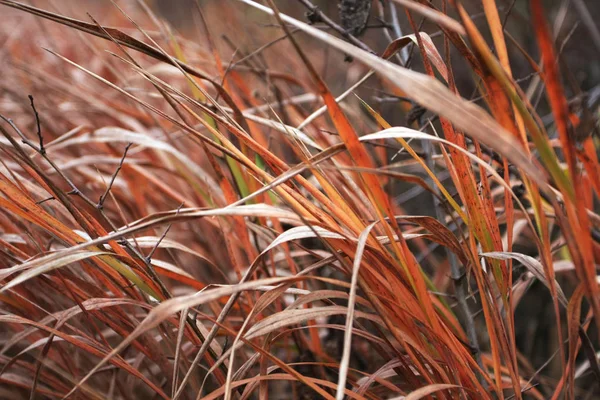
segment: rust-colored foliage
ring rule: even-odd
[[[519,2],[422,0],[346,1],[335,2],[230,0],[218,2],[191,1],[186,11],[189,26],[179,33],[145,1],[24,3],[0,0],[0,47],[3,62],[0,99],[0,398],[158,398],[497,399],[592,398],[599,395],[600,288],[597,267],[600,251],[600,173],[596,135],[600,88],[578,81],[565,57],[564,21],[570,11],[564,1],[553,22],[540,0],[531,0],[526,11]],[[530,35],[519,36],[510,23],[515,18],[530,25]]]

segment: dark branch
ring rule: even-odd
[[[97,207],[98,209],[102,209],[104,204],[104,202],[110,191],[118,174],[122,167],[128,151],[132,144],[133,143],[128,143],[128,144],[125,149],[122,157],[118,166],[116,170],[112,176],[108,186],[103,194],[100,198],[98,202]]]
[[[39,205],[40,205],[48,201],[55,200],[57,199],[53,196],[37,201],[36,204]]]
[[[171,228],[172,224],[169,224],[155,245],[151,250],[146,258],[147,263],[150,264],[152,258],[155,252],[159,246],[160,244],[166,236]],[[183,207],[184,203],[182,203],[177,209],[176,215],[177,214],[178,214],[181,208]]]
[[[43,140],[43,135],[42,137],[40,122],[39,115],[35,107],[34,103],[34,99],[32,95],[28,95],[30,102],[32,108],[35,116],[37,128],[37,135],[39,139],[39,148],[38,150],[41,155],[45,155],[45,150]]]

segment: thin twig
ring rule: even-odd
[[[115,181],[117,176],[123,165],[128,151],[132,144],[131,142],[127,144],[122,157],[117,168],[113,174],[109,183],[105,191],[101,196],[96,206],[98,209],[102,209],[105,201]]]
[[[257,55],[265,50],[270,47],[283,40],[287,39],[287,35],[283,35],[263,45],[249,53],[245,55],[240,59],[234,62],[233,61],[235,56],[235,52],[232,56],[232,61],[228,67],[227,70],[230,70],[234,68],[238,65]],[[291,34],[294,34],[300,30],[299,28],[294,28],[291,30]],[[226,71],[225,76],[227,72]]]
[[[505,14],[504,18],[502,22],[502,29],[504,30],[509,18],[516,3],[516,0],[512,0],[512,2],[508,8]]]
[[[45,159],[59,175],[63,179],[66,181],[71,188],[71,191],[67,192],[69,194],[77,195],[81,197],[85,202],[96,208],[96,203],[95,203],[82,193],[74,184],[58,167],[48,156],[47,153],[41,153],[40,148],[34,143],[26,137],[16,125],[13,120],[4,116],[0,113],[0,118],[7,122],[20,137],[23,143],[35,150],[38,153]]]
[[[1,119],[8,123],[19,136],[21,139],[22,143],[26,144],[37,152],[39,152],[39,147],[26,137],[16,125],[12,119],[6,117],[1,114],[0,115],[0,119]]]
[[[146,257],[147,262],[150,263],[153,256],[155,252],[158,248],[160,244],[166,236],[171,228],[173,224],[169,224],[157,242]],[[176,214],[178,214],[182,207],[183,207],[184,203],[181,203],[177,210]]]
[[[36,121],[37,129],[37,135],[39,139],[39,151],[42,155],[45,154],[45,150],[43,140],[43,135],[42,137],[40,122],[39,115],[34,104],[34,99],[32,95],[28,95],[32,109],[33,109]]]
[[[53,196],[50,196],[50,197],[40,200],[35,203],[38,205],[40,205],[48,201],[55,200],[57,199]]]

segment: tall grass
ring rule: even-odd
[[[370,25],[378,14],[387,25],[374,28],[364,41],[335,24],[338,17],[308,1],[280,2],[297,17],[282,14],[273,1],[235,0],[195,5],[188,10],[193,29],[182,37],[142,1],[94,5],[96,14],[86,14],[86,3],[55,2],[42,9],[10,0],[0,0],[1,19],[0,138],[0,284],[0,398],[146,398],[525,399],[592,398],[599,395],[600,291],[598,284],[600,167],[597,156],[597,95],[578,84],[562,55],[565,43],[556,40],[569,10],[565,1],[551,22],[540,0],[530,0],[526,14],[494,0],[482,0],[480,16],[460,2],[396,0],[372,3]],[[531,24],[537,54],[529,54],[505,26],[514,11]],[[594,40],[595,22],[583,17],[581,24]],[[308,7],[310,25],[294,5]],[[323,51],[335,54],[336,63],[324,62]],[[515,51],[528,66],[515,69]],[[347,68],[355,80],[340,85]],[[405,124],[392,121],[396,113],[407,115]],[[465,79],[477,92],[465,95]],[[366,87],[379,95],[364,97]]]

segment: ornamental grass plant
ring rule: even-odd
[[[600,6],[591,1],[428,0],[297,0],[88,1],[0,1],[0,399],[592,399],[600,397],[600,277],[600,178],[598,122],[600,85]]]

